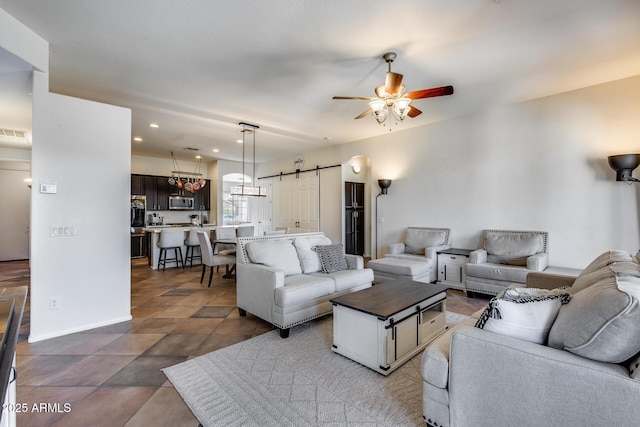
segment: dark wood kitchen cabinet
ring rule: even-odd
[[[193,194],[194,198],[194,210],[210,210],[210,180],[206,180],[206,184],[205,187],[198,191]]]
[[[145,195],[145,176],[143,175],[138,175],[132,174],[131,177],[131,194],[134,195]]]
[[[144,176],[144,184],[146,199],[146,207],[147,211],[161,211],[168,210],[168,199],[170,191],[170,187],[167,177],[153,176]]]

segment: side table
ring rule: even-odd
[[[447,286],[447,287],[466,291],[465,280],[466,282],[466,265],[469,261],[469,255],[472,250],[468,249],[450,248],[437,252],[438,272],[438,283]]]

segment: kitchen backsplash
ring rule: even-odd
[[[201,224],[209,224],[209,211],[201,211],[203,212],[195,211],[156,211],[155,214],[159,217],[164,217],[164,224],[187,223],[191,223],[191,215],[197,215],[201,212]],[[146,217],[146,222],[148,226],[151,222],[150,219],[153,213],[147,212]]]

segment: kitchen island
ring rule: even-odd
[[[190,230],[194,229],[198,231],[203,231],[209,233],[209,235],[215,230],[216,226],[206,224],[202,226],[183,226],[161,225],[153,225],[145,227],[141,230],[147,234],[149,266],[150,265],[152,269],[157,269],[159,257],[160,249],[158,246],[158,241],[160,237],[160,232],[164,229],[169,229],[181,231],[184,233],[184,239],[186,239]],[[166,268],[172,268],[177,267],[176,262],[167,262]],[[186,245],[182,244],[181,247],[183,258],[186,253]],[[201,264],[200,260],[195,260],[194,264]]]

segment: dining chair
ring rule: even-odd
[[[236,232],[236,236],[239,237],[254,237],[255,228],[252,224],[252,226],[242,226],[237,228]]]
[[[202,284],[205,275],[206,267],[210,266],[210,275],[208,283],[208,287],[211,287],[211,283],[213,274],[213,266],[219,267],[221,264],[226,266],[226,276],[230,275],[230,265],[235,265],[235,256],[229,255],[214,255],[208,232],[198,231],[197,236],[199,241],[202,258],[202,272],[200,282]]]

